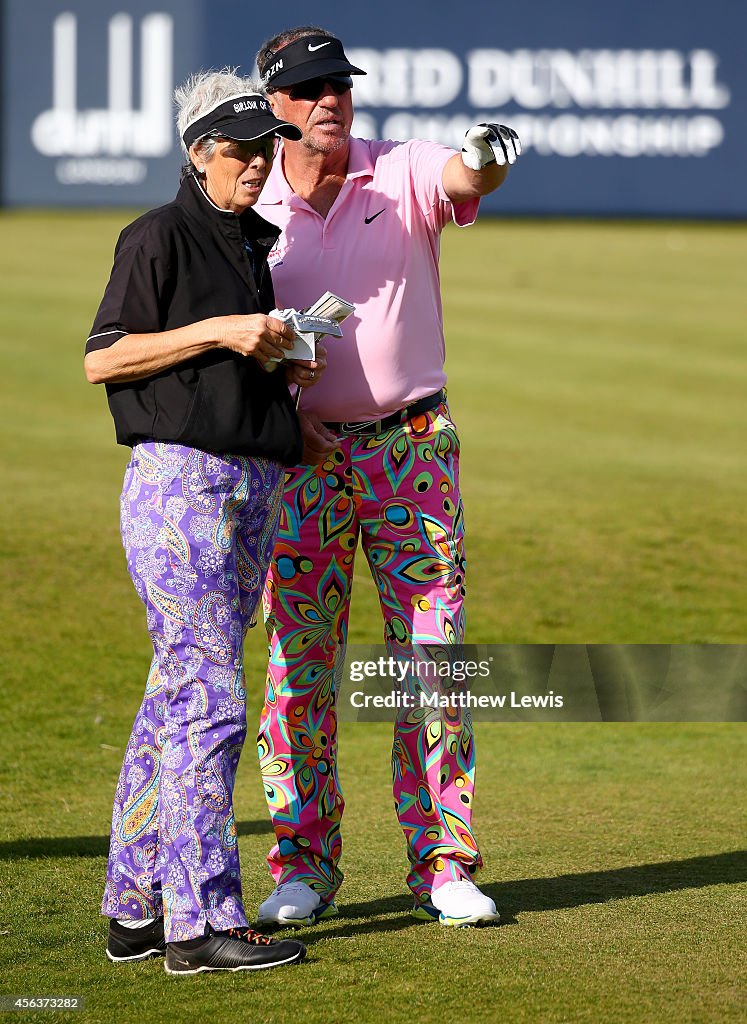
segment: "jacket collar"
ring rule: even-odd
[[[181,183],[175,202],[182,206],[191,215],[207,221],[229,239],[234,240],[245,237],[268,250],[273,246],[280,233],[279,229],[250,208],[239,215],[229,210],[222,209],[213,202],[195,178],[192,172],[186,174]]]

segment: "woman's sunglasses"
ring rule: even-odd
[[[290,99],[297,100],[317,101],[325,91],[325,87],[329,85],[337,96],[341,96],[350,90],[352,86],[352,81],[345,77],[319,77],[295,84],[290,87],[289,94]]]
[[[218,140],[224,140],[231,143],[235,147],[240,148],[242,155],[253,156],[261,152],[268,162],[272,160],[276,154],[279,141],[278,137],[274,135],[270,135],[254,140],[245,141],[231,140],[217,132],[212,137]]]

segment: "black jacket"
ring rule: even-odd
[[[178,328],[210,317],[232,314],[268,313],[274,306],[274,293],[266,257],[280,232],[251,209],[239,215],[216,208],[191,175],[186,176],[174,201],[145,214],[121,231],[110,278],[86,345],[86,352],[110,345],[128,333],[152,333]],[[132,446],[143,439],[176,443],[215,452],[266,456],[292,466],[301,457],[301,436],[283,372],[266,373],[254,359],[217,347],[206,354],[146,378],[106,386],[118,443]],[[252,258],[245,249],[244,238],[250,242]]]

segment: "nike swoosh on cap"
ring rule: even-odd
[[[309,52],[313,52],[325,46],[330,45],[330,41],[320,44],[316,45],[308,44],[308,48]]]

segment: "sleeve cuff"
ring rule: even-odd
[[[480,197],[457,203],[452,203],[452,218],[455,224],[460,227],[466,227],[471,225],[476,221],[479,209],[480,201]]]
[[[443,186],[442,177],[438,184],[439,197],[442,201],[450,206],[452,219],[455,224],[460,227],[466,227],[471,225],[476,221],[479,209],[480,197],[460,202],[454,203],[446,193]],[[443,174],[443,168],[448,161],[455,153],[450,151],[441,169],[441,174]]]
[[[109,347],[122,337],[126,336],[130,332],[119,329],[115,329],[90,335],[86,341],[85,350],[86,354],[91,351],[97,350]]]

